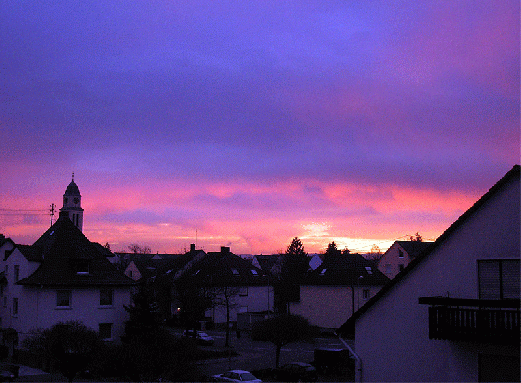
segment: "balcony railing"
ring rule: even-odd
[[[511,344],[520,344],[520,300],[492,300],[460,299],[436,297],[419,298],[419,303],[431,305],[429,309],[429,339],[439,339],[473,341],[488,343]]]

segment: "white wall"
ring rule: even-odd
[[[478,353],[483,352],[519,355],[519,349],[514,347],[500,347],[443,340],[430,340],[428,333],[428,305],[418,305],[418,297],[448,296],[455,298],[478,298],[477,259],[519,259],[520,245],[520,199],[519,180],[486,204],[443,243],[363,315],[356,322],[355,350],[362,361],[362,381],[478,381]]]
[[[336,329],[340,327],[352,314],[352,310],[353,292],[349,286],[302,285],[300,288],[300,301],[290,303],[290,313],[302,316],[307,319],[312,324],[323,328]],[[363,298],[363,290],[369,290],[370,294],[369,297],[373,296],[379,291],[381,287],[369,286],[355,286],[354,290],[355,306],[355,311],[368,301]]]
[[[19,279],[23,279],[33,273],[40,264],[36,262],[29,262],[16,248],[5,262],[4,260],[5,250],[10,250],[14,247],[8,241],[0,250],[0,270],[4,271],[7,264],[8,272],[7,276],[8,284],[4,288],[3,295],[0,299],[0,316],[2,320],[2,328],[11,327],[19,332],[20,342],[34,328],[47,328],[59,322],[74,320],[82,321],[86,325],[97,332],[99,328],[99,323],[113,323],[112,333],[115,340],[119,340],[119,336],[123,334],[124,328],[124,321],[128,320],[128,313],[124,310],[123,305],[129,305],[131,301],[130,287],[114,288],[113,307],[100,307],[100,287],[95,287],[79,289],[71,289],[71,309],[56,308],[56,289],[29,287],[14,284],[14,265],[20,265]],[[13,298],[18,298],[18,315],[13,315]],[[4,297],[7,298],[7,304],[4,308]]]
[[[272,286],[247,286],[247,296],[238,294],[232,298],[233,307],[230,311],[230,321],[237,321],[237,312],[257,312],[269,310],[273,310],[273,299],[274,295]],[[220,306],[207,311],[205,315],[212,318],[215,323],[226,323],[226,307]],[[245,292],[244,288],[239,288],[244,295]]]

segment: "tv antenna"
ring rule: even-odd
[[[53,225],[53,221],[55,210],[55,205],[53,202],[50,206],[50,210],[49,208],[50,214],[50,222],[51,226]]]

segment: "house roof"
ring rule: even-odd
[[[101,251],[98,246],[88,240],[83,234],[70,220],[66,214],[60,214],[59,219],[31,246],[19,246],[23,255],[35,259],[39,259],[41,263],[35,272],[16,283],[20,285],[57,286],[72,286],[77,287],[99,285],[126,286],[135,284],[132,280],[121,273],[107,260],[105,251]],[[75,271],[75,263],[84,261],[88,263],[89,272],[84,274]]]
[[[413,241],[396,241],[395,243],[399,244],[407,253],[411,258],[414,258],[421,254],[424,250],[428,248],[433,242]]]
[[[16,245],[16,247],[28,261],[37,262],[41,262],[43,259],[41,253],[38,248],[28,245]]]
[[[470,208],[457,219],[436,241],[432,243],[418,256],[410,262],[408,266],[386,285],[372,298],[364,305],[355,312],[339,329],[339,333],[349,332],[349,329],[356,321],[360,317],[371,307],[374,305],[399,283],[405,279],[414,269],[436,249],[443,243],[473,215],[489,200],[504,187],[507,183],[516,178],[520,178],[520,166],[516,165],[502,178]]]
[[[75,183],[73,179],[68,186],[64,194],[64,195],[71,196],[79,196],[80,194],[80,193],[79,189],[76,183]]]
[[[256,255],[255,257],[257,260],[259,264],[261,269],[267,273],[270,273],[273,267],[276,263],[279,257],[280,256],[276,254],[272,255],[264,255],[260,254],[262,255]]]
[[[228,251],[210,252],[200,259],[193,263],[190,269],[178,279],[182,282],[188,282],[199,285],[216,286],[243,286],[266,285],[268,281],[266,273],[259,268],[255,267],[248,261]]]
[[[382,286],[389,282],[389,278],[379,271],[374,262],[366,259],[359,254],[351,254],[345,255],[339,254],[325,256],[321,265],[312,271],[308,272],[302,284],[309,285],[331,285],[350,286],[354,285],[361,286]]]
[[[181,256],[181,254],[176,254],[175,257],[171,253],[172,257],[168,257],[164,259],[156,259],[149,254],[139,254],[143,257],[136,256],[132,257],[129,264],[132,263],[134,264],[141,274],[142,278],[146,280],[152,277],[165,272],[170,269],[175,268],[178,263],[175,260]]]

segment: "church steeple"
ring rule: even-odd
[[[78,187],[74,181],[74,173],[72,173],[72,182],[68,185],[64,195],[63,196],[63,207],[59,210],[62,212],[67,212],[70,219],[76,227],[82,230],[83,218],[83,208],[81,208],[81,195]]]

